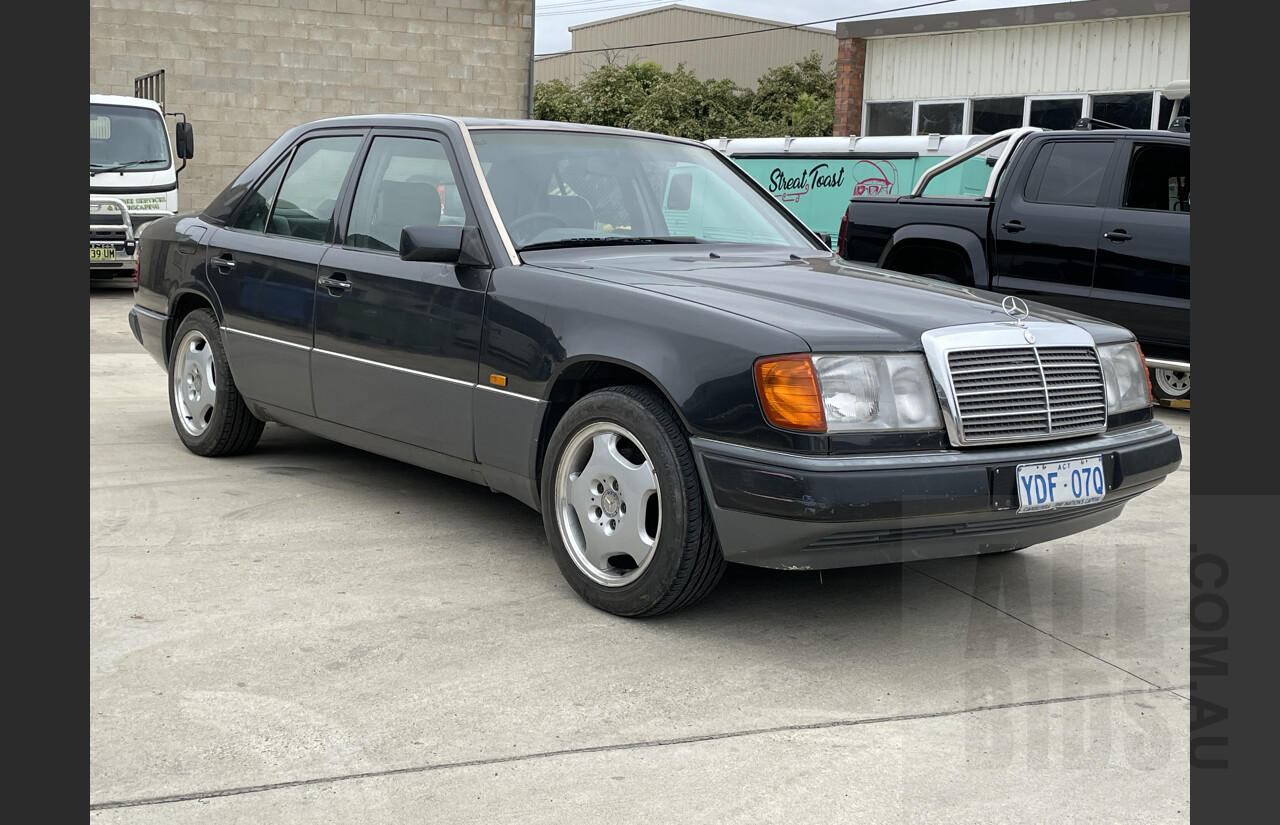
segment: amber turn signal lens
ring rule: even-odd
[[[1137,346],[1138,353],[1144,375],[1146,379],[1147,395],[1147,400],[1149,404],[1154,404],[1154,396],[1150,378],[1150,372],[1147,366],[1144,354],[1139,343]]]
[[[779,428],[809,432],[826,432],[826,423],[821,392],[811,359],[808,355],[790,355],[761,360],[755,364],[755,378],[758,392],[767,420]]]

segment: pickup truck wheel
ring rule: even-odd
[[[242,453],[256,445],[264,429],[264,422],[251,414],[239,393],[229,368],[216,317],[211,310],[203,309],[190,313],[178,328],[169,362],[171,414],[180,439],[191,452],[204,456],[216,457]]]
[[[1165,400],[1176,400],[1190,397],[1190,373],[1186,372],[1164,369],[1151,369],[1151,376],[1152,390],[1157,398]]]
[[[662,398],[652,390],[632,385],[593,392],[578,401],[558,424],[549,442],[541,492],[544,523],[557,565],[570,585],[584,600],[603,611],[626,617],[649,617],[687,606],[711,592],[727,568],[702,493],[693,457],[677,419]]]

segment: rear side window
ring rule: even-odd
[[[1126,186],[1123,207],[1133,209],[1190,212],[1190,148],[1186,146],[1159,143],[1155,144],[1140,144],[1135,147]]]
[[[1057,141],[1044,145],[1037,156],[1024,191],[1024,197],[1028,202],[1070,205],[1093,206],[1098,203],[1104,177],[1114,146],[1113,141]]]
[[[325,240],[329,223],[343,183],[362,140],[358,135],[315,139],[305,142],[298,147],[281,184],[279,194],[268,218],[266,233],[319,241]]]

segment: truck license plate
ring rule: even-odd
[[[1106,484],[1100,455],[1062,461],[1020,465],[1016,467],[1019,502],[1019,513],[1093,504],[1102,500],[1106,493]]]
[[[115,261],[115,248],[109,245],[91,245],[89,251],[89,259],[91,262],[98,261]]]

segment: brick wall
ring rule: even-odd
[[[861,118],[864,95],[864,83],[866,52],[866,40],[862,38],[848,38],[839,40],[836,69],[833,136],[861,135]]]
[[[317,118],[350,114],[415,111],[455,115],[522,117],[527,116],[534,0],[90,0],[90,93],[132,95],[134,77],[164,69],[166,111],[185,113],[195,132],[196,153],[180,176],[179,207],[183,210],[201,208],[286,128]]]

